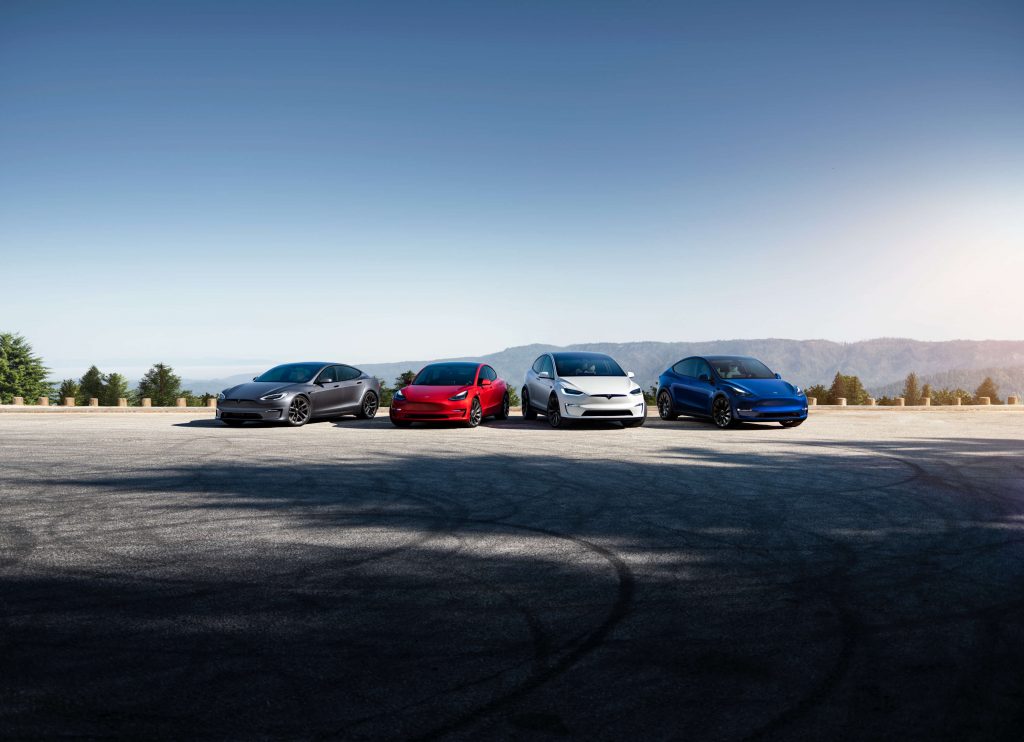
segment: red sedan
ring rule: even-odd
[[[395,392],[390,409],[390,419],[395,426],[405,427],[416,421],[423,422],[453,421],[460,422],[469,427],[476,427],[487,415],[503,420],[509,415],[509,397],[505,381],[499,378],[493,368],[486,364],[467,362],[443,362],[426,365],[417,375],[411,384]]]

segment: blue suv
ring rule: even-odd
[[[682,415],[709,418],[720,428],[727,428],[738,422],[779,422],[784,427],[796,427],[806,420],[808,412],[807,397],[799,386],[785,381],[756,358],[739,356],[704,356],[683,359],[662,373],[659,378],[657,400],[659,414],[663,420],[673,420]]]

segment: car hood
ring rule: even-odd
[[[248,382],[223,391],[226,398],[256,400],[263,396],[273,393],[286,391],[297,385],[293,384],[283,384],[279,382]]]
[[[633,380],[625,376],[577,376],[573,377],[559,377],[562,381],[590,395],[607,394],[629,394],[631,390],[637,386]]]
[[[724,379],[722,383],[744,389],[758,396],[765,397],[772,397],[776,396],[785,397],[791,397],[795,396],[792,385],[785,381],[772,378],[774,379]]]
[[[464,385],[460,386],[456,385],[444,386],[420,385],[409,385],[401,389],[402,393],[406,400],[420,402],[442,402],[447,401],[449,397],[453,396],[462,391],[472,389],[472,385]]]

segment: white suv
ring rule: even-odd
[[[561,427],[569,421],[586,420],[621,421],[626,428],[642,426],[646,418],[646,406],[641,388],[633,380],[635,374],[625,372],[615,360],[605,354],[589,352],[554,352],[541,355],[527,372],[521,396],[523,418],[534,419],[539,412],[545,414],[552,427]]]

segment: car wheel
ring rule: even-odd
[[[465,424],[468,428],[475,428],[481,423],[483,416],[482,406],[480,402],[479,398],[474,398],[470,409],[469,416]]]
[[[670,421],[677,419],[678,415],[675,412],[671,397],[668,391],[663,389],[659,394],[657,401],[659,414],[662,420]]]
[[[734,418],[730,401],[725,396],[717,396],[713,402],[712,409],[712,417],[715,424],[720,428],[725,429],[731,427],[734,423]]]
[[[552,394],[548,402],[546,413],[547,419],[552,428],[556,428],[565,427],[566,421],[561,412],[559,404],[556,396]]]
[[[521,400],[521,410],[523,418],[527,420],[532,420],[536,419],[537,413],[530,404],[528,388],[524,386],[522,391]]]
[[[779,421],[783,428],[791,428],[796,427],[802,424],[805,420],[799,419],[797,420],[791,420]]]
[[[223,424],[229,427],[238,427],[242,424],[241,420],[230,419],[226,419],[222,418],[221,421]]]
[[[411,426],[411,421],[397,419],[393,417],[390,417],[390,421],[395,427],[404,428]]]
[[[361,419],[373,419],[377,412],[379,407],[379,401],[375,392],[367,392],[364,396],[357,417]]]
[[[296,396],[292,401],[288,409],[287,418],[287,425],[294,427],[298,427],[304,425],[311,418],[311,409],[309,401],[305,396]]]
[[[502,404],[500,410],[495,415],[496,420],[507,420],[509,416],[510,406],[510,402],[509,395],[506,393],[503,398]]]

